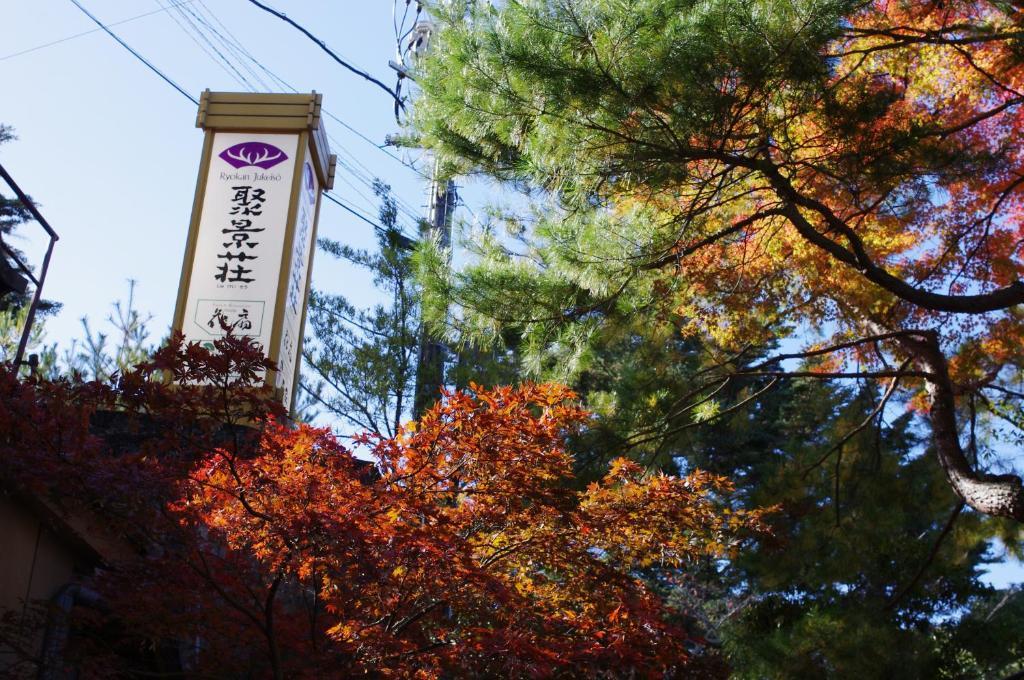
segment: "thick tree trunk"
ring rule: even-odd
[[[921,369],[931,375],[927,380],[927,391],[930,398],[929,414],[937,457],[955,493],[972,509],[993,516],[1010,518],[1024,522],[1024,485],[1019,477],[1012,475],[992,475],[975,472],[961,447],[956,417],[955,394],[945,357],[940,348],[938,334],[934,331],[923,331],[897,340],[901,347],[910,354]]]

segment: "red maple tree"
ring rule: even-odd
[[[113,387],[80,381],[20,382],[9,372],[0,376],[0,427],[7,479],[66,512],[89,512],[120,542],[88,584],[104,601],[103,611],[83,612],[79,626],[95,634],[77,645],[77,667],[96,674],[144,668],[198,675],[277,677],[344,677],[364,673],[384,677],[529,677],[627,675],[649,677],[717,675],[723,670],[714,654],[692,652],[697,639],[640,577],[642,572],[665,580],[694,561],[727,556],[750,532],[762,530],[762,512],[728,511],[729,481],[698,471],[683,477],[651,475],[624,459],[615,463],[603,481],[579,492],[569,488],[573,462],[565,441],[589,420],[565,386],[536,384],[448,393],[434,409],[391,439],[360,436],[375,464],[356,459],[328,429],[284,423],[272,397],[256,386],[270,365],[246,339],[226,338],[213,352],[176,340]],[[98,432],[95,424],[104,413],[109,420]]]

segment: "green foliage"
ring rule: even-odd
[[[443,28],[432,44],[432,54],[417,78],[426,96],[415,107],[416,130],[428,145],[442,151],[451,168],[468,169],[467,162],[502,177],[539,183],[543,187],[586,202],[603,183],[665,182],[673,168],[651,161],[664,148],[715,126],[725,126],[736,95],[718,86],[725,80],[785,85],[788,93],[826,77],[827,67],[819,57],[820,48],[838,33],[842,16],[859,3],[852,0],[681,0],[553,2],[549,0],[529,0],[499,5],[463,0],[433,6]],[[628,139],[622,135],[622,120],[633,121]],[[648,152],[636,154],[634,141]]]
[[[695,342],[682,339],[673,324],[650,317],[608,315],[592,341],[592,361],[578,374],[575,387],[598,417],[576,440],[579,484],[599,477],[610,458],[625,452],[653,469],[698,468],[733,478],[744,507],[780,505],[773,522],[774,540],[747,545],[733,560],[690,574],[681,586],[664,593],[713,640],[723,641],[736,678],[988,678],[1011,672],[1019,637],[1013,628],[1024,624],[1012,604],[1024,601],[1017,591],[996,592],[979,581],[984,567],[996,558],[989,547],[992,537],[1020,529],[971,512],[961,512],[945,532],[957,502],[925,444],[918,419],[900,403],[869,419],[880,396],[878,388],[817,381],[771,384],[767,378],[747,378],[716,388],[712,400],[685,400],[701,383],[703,349]],[[993,604],[1006,597],[997,622],[982,633]],[[719,407],[752,398],[742,409]]]
[[[307,318],[313,335],[302,350],[307,369],[302,386],[306,415],[319,411],[335,416],[354,429],[393,437],[402,421],[411,417],[423,328],[421,319],[430,318],[445,334],[449,301],[437,286],[425,292],[416,273],[431,270],[442,274],[447,268],[447,256],[436,243],[425,239],[417,243],[403,234],[397,223],[397,210],[388,186],[378,180],[374,190],[381,200],[379,216],[383,229],[378,232],[378,249],[374,252],[359,250],[328,239],[319,239],[318,246],[329,255],[370,273],[376,289],[385,300],[369,308],[357,308],[345,295],[312,290]],[[467,335],[450,335],[451,346],[458,351],[442,366],[444,384],[465,387],[471,380],[481,385],[503,385],[512,379],[517,358],[515,351],[495,351],[491,345],[479,343]]]
[[[973,513],[961,514],[941,471],[921,448],[911,415],[892,416],[856,432],[878,397],[869,387],[852,390],[805,383],[788,390],[783,400],[766,405],[768,412],[743,421],[755,420],[761,457],[743,456],[750,503],[770,498],[782,505],[776,524],[778,543],[741,554],[731,567],[733,580],[754,585],[757,596],[724,634],[739,677],[919,678],[988,676],[962,674],[942,640],[962,642],[961,652],[990,665],[1011,661],[1004,653],[1017,639],[994,627],[988,639],[968,641],[961,633],[961,625],[992,593],[980,581],[993,521]],[[721,445],[706,445],[707,457],[697,463],[721,466],[729,450],[753,434],[749,422],[732,422],[740,439],[720,437]]]
[[[449,337],[491,338],[494,343],[532,358],[519,366],[524,376],[569,378],[596,419],[575,440],[578,485],[600,478],[611,458],[625,453],[655,470],[701,468],[733,479],[746,506],[780,505],[775,541],[750,546],[726,566],[709,566],[665,594],[712,639],[723,639],[737,678],[983,677],[1009,667],[1017,635],[995,625],[987,637],[969,633],[985,615],[986,602],[998,596],[978,580],[990,559],[989,542],[1004,533],[1012,545],[1020,527],[972,513],[960,513],[948,535],[943,532],[957,501],[925,445],[918,420],[900,402],[869,418],[882,394],[868,383],[855,388],[831,382],[771,383],[768,378],[717,379],[708,369],[730,359],[719,349],[683,334],[684,320],[670,310],[674,281],[639,275],[632,291],[608,304],[567,281],[584,282],[588,267],[559,260],[558,243],[546,249],[520,235],[512,244],[497,237],[494,226],[468,245],[477,259],[465,270],[450,272],[436,253],[421,253],[421,274],[428,283],[425,295],[452,296],[461,306]],[[552,243],[553,220],[537,220],[545,245]],[[567,309],[580,319],[567,324],[546,321]],[[1024,626],[1011,609],[1002,615]],[[587,242],[588,253],[606,246]]]
[[[632,314],[670,313],[666,288],[677,285],[650,272],[625,272],[621,260],[629,260],[626,242],[639,243],[650,231],[647,222],[637,219],[610,231],[622,238],[601,233],[613,225],[610,215],[574,216],[543,202],[549,213],[542,216],[539,205],[530,217],[531,229],[510,243],[503,239],[500,231],[507,216],[499,214],[486,222],[479,233],[462,244],[469,255],[467,266],[455,271],[449,270],[443,254],[427,243],[417,254],[418,274],[423,283],[424,319],[448,334],[450,343],[472,343],[516,352],[530,377],[565,381],[579,374],[594,359],[589,344],[599,330],[604,336],[630,332],[626,327],[608,325],[608,312],[617,312],[622,319]],[[447,311],[454,306],[458,318],[452,323]]]
[[[393,436],[410,409],[415,376],[419,327],[418,314],[419,288],[412,276],[411,243],[401,232],[397,224],[397,210],[388,186],[378,181],[374,190],[381,200],[379,217],[384,229],[378,232],[378,252],[358,250],[329,239],[319,238],[318,245],[325,252],[371,274],[376,288],[385,296],[385,302],[360,310],[344,295],[312,290],[307,318],[314,338],[304,344],[303,355],[308,372],[301,383],[306,411],[323,410],[353,427],[385,436]]]

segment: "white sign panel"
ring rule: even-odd
[[[210,343],[228,333],[253,337],[267,352],[270,344],[286,230],[288,213],[299,134],[260,134],[217,132],[214,137],[190,278],[188,284],[182,328],[186,340]]]
[[[283,320],[276,386],[282,389],[285,406],[290,407],[295,369],[302,331],[302,324],[315,220],[319,183],[311,162],[308,158],[303,165],[302,189],[299,193],[296,226],[294,232]]]

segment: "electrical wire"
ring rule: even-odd
[[[169,4],[162,9],[150,11],[108,24],[99,24],[97,28],[75,34],[0,57],[2,61],[33,52],[110,28],[164,12],[177,7],[193,4],[197,0],[183,0],[183,1]],[[422,178],[429,180],[429,177],[411,163],[392,153],[363,133],[329,111],[324,110],[326,115],[360,139],[390,158],[410,169]],[[268,76],[282,86],[294,92],[295,90],[250,54],[227,27],[203,2],[199,0],[199,4],[203,6],[212,19],[234,40],[235,47],[228,48],[233,51],[237,48],[244,56],[255,64]],[[258,75],[250,71],[256,80],[261,80]],[[360,162],[353,155],[353,160],[364,168]],[[86,13],[89,17],[96,21],[95,17]],[[245,65],[243,60],[239,59],[239,63]],[[229,40],[225,45],[232,45]],[[85,10],[79,5],[79,9]]]
[[[379,145],[371,139],[331,113],[327,111],[327,115],[361,139],[368,143],[382,153],[412,170],[417,174],[426,179],[430,179],[423,172],[408,162],[396,155],[388,151],[383,145]]]
[[[0,61],[4,61],[19,56],[59,44],[103,30],[102,28],[95,28],[68,36],[46,43],[0,57]],[[173,3],[166,8],[160,10],[156,10],[133,16],[122,20],[107,24],[108,28],[128,23],[139,19],[158,14],[171,8],[189,4],[196,0],[184,0],[181,2]]]
[[[172,15],[174,21],[205,53],[237,82],[244,87],[252,91],[256,90],[252,83],[232,64],[230,59],[214,45],[208,32],[224,47],[227,52],[233,54],[241,66],[261,82],[262,86],[267,87],[266,83],[248,65],[247,60],[255,63],[288,89],[296,90],[258,63],[236,37],[232,36],[234,42],[230,41],[209,22],[189,9],[188,12],[195,20],[181,14],[191,29],[190,31]],[[368,187],[374,188],[374,182],[370,175],[363,176],[354,168],[345,163],[344,158],[338,157],[339,165]],[[376,203],[340,173],[336,178],[349,186],[358,197],[374,208]],[[419,218],[411,209],[404,205],[399,209],[415,221]],[[204,5],[212,20],[224,27],[226,31],[230,33],[226,26]],[[343,151],[344,147],[337,140],[329,136],[339,151]],[[196,33],[209,48],[198,42],[192,34]],[[239,58],[239,53],[244,53],[248,59]],[[360,162],[353,156],[354,161]],[[210,49],[214,51],[212,55]]]
[[[230,77],[243,87],[247,87],[246,83],[240,79],[234,70],[227,67],[210,52],[210,49],[197,39],[193,32],[186,28],[172,12],[168,12],[168,15],[189,39],[215,63]],[[163,7],[161,0],[154,0],[157,4]],[[253,89],[249,86],[248,89]]]
[[[222,28],[228,37],[226,39],[219,31],[215,31],[227,45],[231,46],[232,51],[237,55],[246,58],[238,60],[251,62],[257,66],[266,75],[280,86],[290,90],[295,91],[289,84],[285,82],[273,72],[257,60],[219,17],[207,6],[203,0],[199,0],[200,12],[209,16],[211,20]]]
[[[208,25],[226,48],[234,53],[238,61],[261,85],[270,89],[258,74],[249,68],[245,60],[239,58],[239,53],[258,67],[274,81],[292,91],[296,91],[247,51],[241,43],[227,27],[202,0],[198,0],[198,5],[205,9],[210,18],[223,29],[232,40],[227,39],[214,28]],[[2,61],[33,52],[81,37],[140,19],[194,3],[197,0],[183,0],[155,10],[110,23],[82,32],[0,57]],[[430,180],[428,176],[412,164],[399,156],[388,151],[384,146],[379,144],[363,133],[329,111],[324,110],[326,115],[357,137],[388,157],[400,163],[414,172],[422,178]],[[367,168],[353,156],[353,160],[369,172]],[[95,21],[95,17],[89,16]]]
[[[121,45],[162,79],[198,107],[199,102],[191,95],[130,46],[125,42],[76,0],[68,0],[74,5]]]
[[[329,200],[342,208],[359,219],[370,225],[379,232],[385,231],[385,227],[365,216],[353,208],[344,203],[334,195],[325,191],[323,195]]]
[[[257,0],[247,0],[252,4],[270,14],[289,24],[317,45],[336,62],[344,68],[377,86],[386,92],[397,102],[398,106],[404,108],[404,105],[394,92],[386,85],[365,71],[354,66],[332,49],[322,40],[318,38],[307,29],[283,13]]]
[[[336,173],[335,178],[336,181],[340,181],[347,185],[355,194],[357,196],[362,199],[363,203],[372,210],[376,210],[378,206],[376,202],[367,195],[341,173]]]
[[[190,10],[187,14],[184,8],[177,8],[177,12],[199,37],[214,53],[219,60],[230,69],[238,81],[245,87],[252,91],[257,89],[219,49],[207,35],[205,31],[196,24],[189,15],[196,16]]]
[[[239,54],[235,45],[222,34],[203,14],[203,4],[200,0],[193,10],[190,6],[178,11],[186,12],[203,27],[198,30],[205,30],[212,34],[214,40],[222,45],[226,51],[242,69],[246,71],[263,89],[269,91],[273,89],[250,64],[244,56]]]

